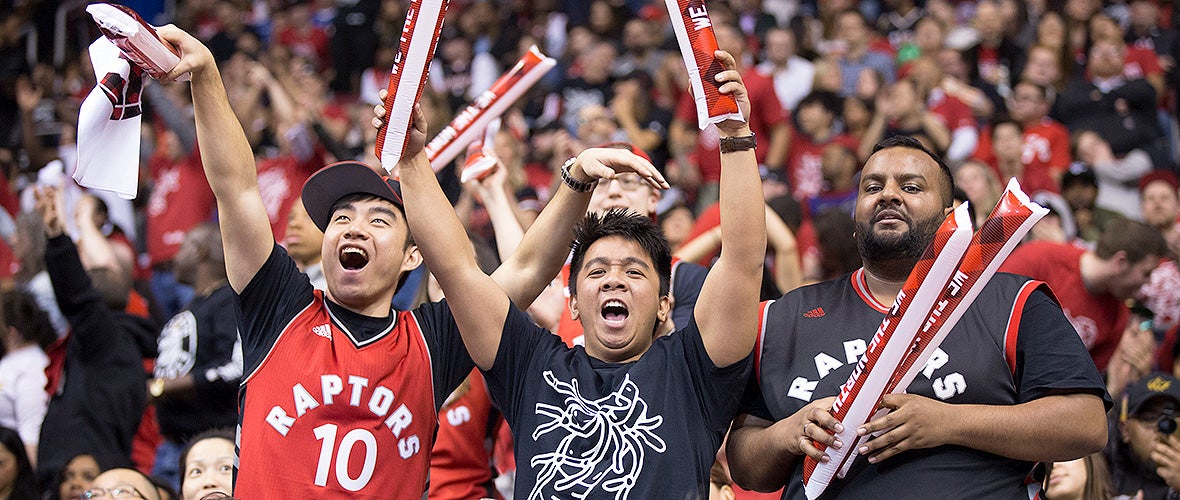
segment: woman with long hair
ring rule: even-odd
[[[1105,500],[1111,498],[1112,486],[1108,467],[1104,458],[1100,452],[1083,458],[1064,462],[1057,462],[1050,465],[1045,481],[1045,497],[1049,500]]]
[[[0,469],[0,500],[17,499],[34,499],[40,497],[34,473],[23,443],[16,431],[5,427],[0,427]]]

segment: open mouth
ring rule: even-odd
[[[363,249],[356,247],[349,246],[342,249],[340,253],[339,258],[342,267],[346,270],[359,270],[367,265],[369,258],[367,252]]]
[[[609,326],[621,326],[625,319],[630,315],[626,305],[621,301],[617,299],[612,299],[604,303],[601,309],[601,314],[603,318]]]

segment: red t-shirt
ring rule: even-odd
[[[1077,331],[1100,371],[1104,370],[1116,348],[1128,319],[1129,311],[1122,301],[1108,294],[1095,295],[1087,291],[1082,281],[1080,269],[1080,260],[1085,250],[1069,244],[1043,241],[1025,243],[1018,247],[1000,267],[1000,271],[1024,275],[1046,282],[1057,297],[1065,315]]]
[[[279,42],[294,54],[308,58],[317,66],[317,71],[326,68],[330,63],[329,38],[327,34],[322,28],[310,27],[305,31],[301,32],[301,27],[292,26],[282,30],[278,35]]]
[[[824,183],[822,171],[822,153],[824,148],[831,144],[839,144],[849,147],[852,151],[856,151],[858,145],[856,140],[850,136],[845,134],[834,135],[826,141],[816,142],[810,137],[798,131],[793,130],[786,167],[788,174],[793,197],[801,201],[814,197],[824,192]]]
[[[257,160],[258,184],[263,203],[276,241],[284,241],[287,224],[287,215],[295,201],[300,197],[303,184],[318,165],[318,157],[301,164],[292,156],[288,155]]]
[[[1022,153],[1022,162],[1025,167],[1024,174],[1019,179],[1025,192],[1031,193],[1041,189],[1059,194],[1061,188],[1056,180],[1068,167],[1071,160],[1069,131],[1057,121],[1045,117],[1036,123],[1025,125]],[[973,157],[991,166],[999,174],[992,146],[990,126],[981,131],[979,143]]]
[[[931,92],[927,102],[927,108],[944,122],[952,132],[957,129],[965,127],[977,128],[977,123],[973,113],[969,107],[958,98],[947,94],[941,88],[935,88]]]
[[[478,369],[474,369],[468,377],[466,390],[456,398],[453,393],[439,413],[439,427],[431,455],[429,498],[443,500],[475,500],[489,497],[488,487],[492,480],[492,439],[498,431],[499,414],[492,406],[486,384]]]
[[[782,108],[774,89],[773,80],[753,69],[743,71],[742,77],[752,104],[749,125],[752,132],[760,138],[755,151],[758,163],[764,163],[769,148],[769,131],[778,125],[786,123],[789,117],[786,111]],[[719,183],[721,167],[718,147],[719,135],[715,126],[711,125],[700,131],[695,150],[695,155],[702,182],[709,183]],[[695,126],[698,122],[695,102],[691,93],[683,93],[678,103],[675,116]]]
[[[148,161],[154,182],[147,208],[146,242],[151,265],[155,266],[171,261],[178,250],[188,230],[200,223],[211,219],[215,206],[215,199],[204,173],[198,151],[194,150],[189,156],[175,163],[161,155],[154,156]]]

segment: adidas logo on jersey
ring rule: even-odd
[[[822,307],[817,307],[803,314],[803,317],[808,318],[820,318],[825,316],[825,312]]]
[[[314,326],[312,329],[313,333],[317,335],[325,338],[329,340],[333,339],[332,338],[331,331],[329,324],[321,324],[323,325]]]

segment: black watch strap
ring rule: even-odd
[[[749,136],[727,137],[722,137],[719,142],[719,146],[721,153],[729,153],[733,152],[751,150],[756,147],[756,136],[752,132]]]

